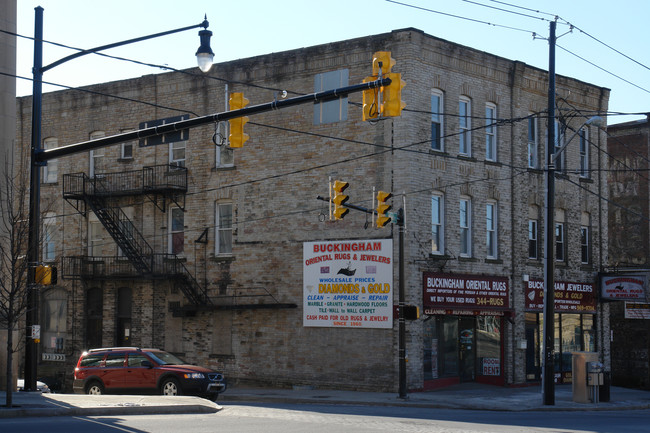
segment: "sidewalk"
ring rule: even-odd
[[[93,396],[74,394],[46,394],[17,392],[13,394],[14,408],[0,407],[0,418],[42,416],[111,416],[124,415],[214,413],[221,409],[220,404],[226,405],[237,402],[264,403],[332,404],[386,406],[505,411],[577,411],[650,409],[650,392],[616,387],[610,388],[611,402],[589,403],[576,403],[572,401],[572,389],[570,385],[558,385],[555,389],[555,406],[543,405],[540,387],[508,388],[473,383],[454,386],[430,392],[414,392],[407,395],[408,399],[399,399],[397,393],[378,393],[312,389],[307,387],[297,387],[292,389],[255,388],[233,387],[220,396],[219,404],[196,397],[176,397],[111,395]],[[0,405],[4,405],[6,397],[4,392],[0,392]]]

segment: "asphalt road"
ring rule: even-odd
[[[456,410],[392,407],[375,407],[346,405],[244,404],[228,403],[219,413],[202,415],[151,415],[99,417],[16,418],[0,420],[0,431],[4,433],[19,433],[38,432],[58,433],[81,432],[104,433],[112,432],[199,433],[229,432],[278,433],[306,432],[315,433],[349,432],[360,433],[371,432],[484,433],[542,432],[647,433],[650,410],[597,411],[581,412],[512,412]]]

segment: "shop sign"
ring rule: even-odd
[[[430,310],[458,309],[474,311],[481,310],[503,310],[509,308],[509,288],[508,277],[498,277],[461,274],[444,274],[423,272],[423,304],[425,311]]]
[[[303,243],[303,327],[376,328],[393,329],[393,246],[392,239],[375,239],[369,240],[329,241],[307,242]]]
[[[646,295],[647,277],[644,275],[617,275],[613,276],[601,276],[601,298],[609,300],[646,301]]]
[[[482,363],[482,376],[501,376],[500,369],[500,358],[483,358]]]
[[[645,303],[641,303],[625,302],[625,310],[624,317],[627,319],[650,319],[650,304]]]
[[[555,312],[594,313],[596,313],[596,306],[595,285],[592,283],[587,283],[556,281],[554,293],[555,297],[554,308]],[[544,303],[544,280],[530,279],[526,284],[526,310],[542,312]]]

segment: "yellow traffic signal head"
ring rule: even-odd
[[[391,57],[391,52],[387,51],[380,51],[373,54],[373,75],[378,77],[381,68],[382,77],[391,72],[392,67],[396,64],[396,60]]]
[[[392,205],[385,203],[392,197],[392,193],[382,191],[378,191],[377,195],[377,199],[378,203],[376,211],[377,211],[377,219],[376,223],[378,228],[381,228],[388,224],[392,219],[391,217],[387,216],[387,212],[392,209]]]
[[[401,115],[401,111],[407,105],[402,101],[401,96],[402,90],[406,84],[401,78],[401,74],[397,73],[391,73],[386,76],[391,79],[391,84],[383,88],[383,102],[381,108],[382,115],[388,117],[396,117]]]
[[[331,201],[335,204],[335,208],[334,213],[335,220],[339,220],[343,218],[350,210],[343,206],[348,200],[350,198],[342,192],[349,187],[349,183],[343,181],[335,180],[333,188],[334,190],[334,196]]]
[[[245,116],[240,117],[229,120],[230,127],[229,142],[231,148],[241,148],[246,141],[251,137],[248,134],[244,133],[244,126],[249,120],[249,118]],[[229,105],[231,111],[241,109],[248,105],[249,100],[243,96],[243,93],[235,92],[230,94]]]

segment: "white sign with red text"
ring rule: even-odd
[[[303,326],[308,327],[377,328],[391,329],[393,325],[393,246],[391,238],[372,240],[325,241],[303,243]]]

